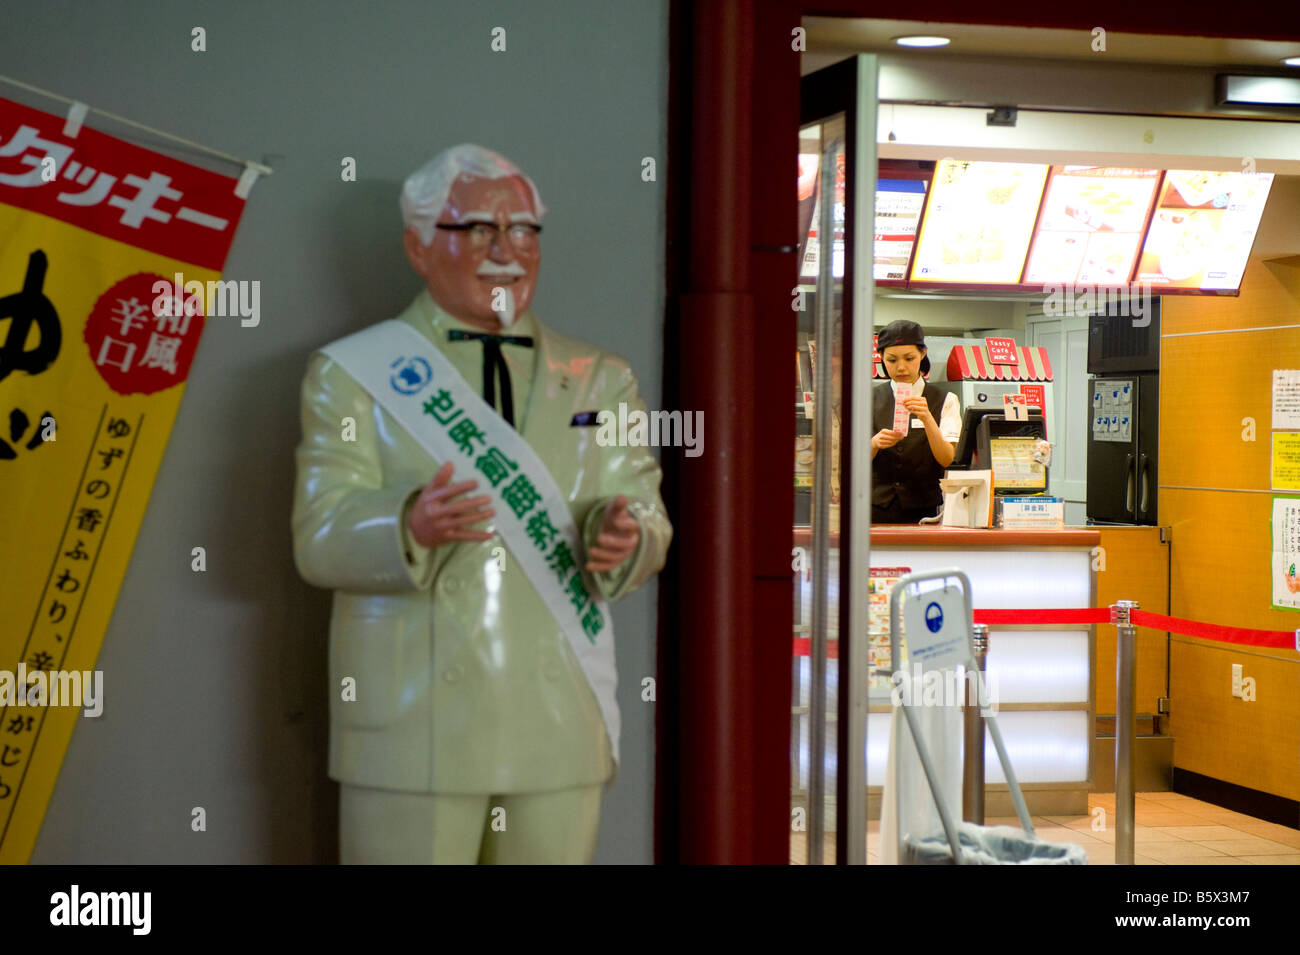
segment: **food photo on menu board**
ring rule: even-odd
[[[1086,166],[1053,166],[1024,278],[1026,284],[1126,286],[1134,267],[1161,170]]]
[[[1137,281],[1171,289],[1238,291],[1273,178],[1272,173],[1253,173],[1168,170],[1138,265]]]
[[[913,282],[1014,285],[1019,283],[1049,166],[1038,164],[941,160],[936,167],[929,204],[921,226],[911,276]]]

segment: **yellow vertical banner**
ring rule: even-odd
[[[25,863],[30,855],[77,718],[96,718],[112,700],[112,681],[95,670],[95,664],[206,320],[242,320],[240,285],[219,280],[245,201],[236,180],[0,98],[0,863]],[[189,560],[179,541],[177,560]]]

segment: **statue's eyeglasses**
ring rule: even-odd
[[[472,247],[480,249],[489,247],[499,236],[503,237],[518,251],[530,250],[536,247],[542,226],[530,223],[515,223],[503,228],[495,223],[479,220],[465,223],[437,223],[436,228],[449,231],[459,231],[466,234]]]

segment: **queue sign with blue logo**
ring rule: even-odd
[[[971,647],[968,621],[964,618],[964,603],[961,590],[955,586],[914,595],[909,589],[904,602],[903,611],[909,662],[919,663],[926,669],[937,669],[965,664],[971,657]]]

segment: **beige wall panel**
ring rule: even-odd
[[[1254,258],[1249,260],[1243,279],[1241,296],[1170,295],[1162,297],[1161,330],[1163,335],[1232,328],[1295,325],[1300,322],[1296,309],[1300,306],[1300,263],[1292,256],[1290,260],[1278,259],[1267,261]],[[1293,251],[1300,251],[1300,239],[1297,239]]]
[[[1300,663],[1265,656],[1228,646],[1174,637],[1171,646],[1171,722],[1174,739],[1174,764],[1177,768],[1291,799],[1300,799]],[[1231,696],[1231,664],[1241,663],[1244,676],[1255,678],[1257,700],[1249,703]]]
[[[1161,486],[1270,489],[1272,370],[1278,368],[1300,369],[1300,327],[1289,329],[1165,338],[1161,340],[1159,477]],[[1243,441],[1243,418],[1255,419],[1255,441]],[[1300,301],[1294,307],[1293,320],[1300,326]]]
[[[1270,585],[1270,523],[1272,494],[1167,490],[1161,490],[1160,519],[1173,527],[1171,558],[1171,615],[1203,622],[1258,629],[1290,631],[1300,627],[1300,613],[1272,609]],[[1296,661],[1295,650],[1259,648],[1260,652]],[[1291,690],[1300,695],[1300,680]]]
[[[1105,569],[1097,573],[1097,606],[1109,606],[1120,599],[1137,600],[1142,610],[1168,615],[1169,547],[1160,543],[1160,527],[1099,527],[1105,555]],[[1164,695],[1167,665],[1167,636],[1165,632],[1139,627],[1137,631],[1137,684],[1136,709],[1138,713],[1156,713],[1157,698]],[[1100,623],[1097,627],[1096,652],[1094,670],[1096,713],[1104,715],[1114,714],[1116,710],[1116,633],[1114,625]]]
[[[1170,615],[1199,621],[1266,630],[1292,630],[1300,625],[1300,614],[1271,609],[1271,373],[1274,368],[1300,368],[1300,268],[1294,255],[1287,261],[1250,261],[1239,297],[1167,296],[1162,301],[1160,469],[1160,518],[1172,528]],[[1175,637],[1170,656],[1171,721],[1176,767],[1289,798],[1300,798],[1300,656],[1293,650],[1262,650]],[[1231,664],[1237,662],[1257,683],[1258,702],[1247,703],[1230,696]],[[1242,441],[1243,418],[1254,418],[1255,441]],[[1232,489],[1215,491],[1176,489],[1172,487]]]

